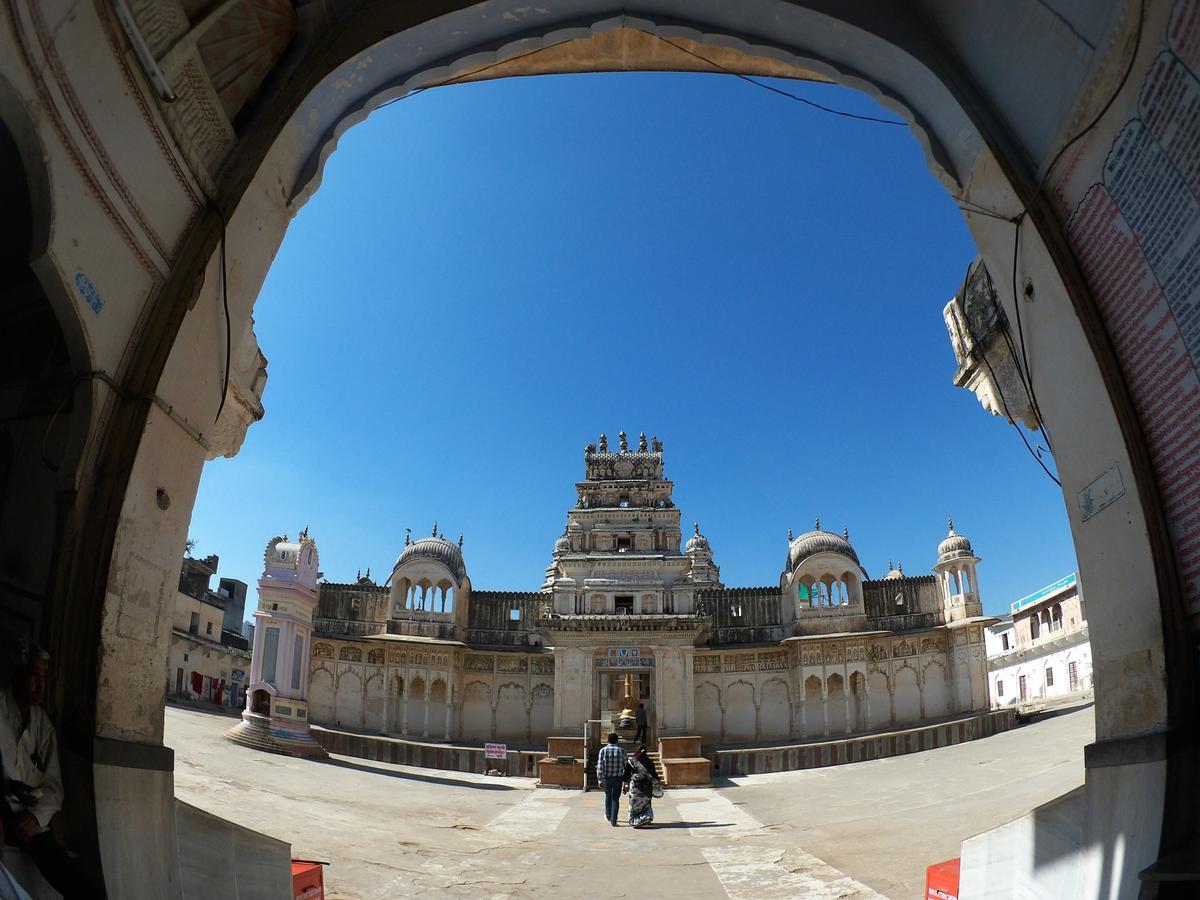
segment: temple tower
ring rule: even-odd
[[[568,512],[564,533],[556,540],[542,590],[548,596],[540,626],[555,654],[555,726],[567,732],[582,728],[585,719],[611,723],[625,709],[625,684],[631,685],[631,699],[647,708],[650,738],[690,734],[694,726],[693,653],[706,621],[695,612],[697,591],[722,587],[709,543],[696,529],[686,550],[681,549],[680,514],[672,497],[674,484],[665,476],[661,441],[641,435],[633,448],[622,431],[616,448],[610,449],[606,435],[584,449],[585,478],[576,484],[577,502]]]
[[[317,604],[317,581],[320,576],[317,549],[306,528],[294,543],[285,536],[272,538],[264,552],[264,572],[259,581],[259,609],[254,613],[255,629],[246,709],[242,712],[242,721],[227,733],[227,737],[237,743],[295,756],[322,757],[327,755],[310,733],[307,698],[310,648],[314,612]]]
[[[983,615],[976,575],[976,566],[981,560],[975,555],[970,540],[955,531],[952,519],[948,519],[948,536],[939,544],[937,561],[933,568],[938,575],[942,590],[946,623]]]

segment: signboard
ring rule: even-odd
[[[598,649],[595,658],[595,665],[599,667],[614,668],[642,668],[653,667],[654,663],[653,651],[647,648],[625,647],[608,647]]]
[[[1052,594],[1063,590],[1075,584],[1077,579],[1077,574],[1073,573],[1017,601],[1010,604],[1011,612],[1015,613],[1046,598]]]
[[[490,759],[506,759],[507,748],[506,744],[500,743],[485,743],[485,758]]]
[[[231,680],[236,681],[243,681],[245,678],[245,671],[240,669],[233,669],[232,674]]]

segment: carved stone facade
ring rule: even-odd
[[[635,450],[623,433],[613,453],[605,436],[584,451],[585,472],[539,592],[474,591],[459,542],[437,533],[413,541],[410,535],[383,585],[362,574],[352,583],[319,584],[308,699],[314,723],[438,741],[499,741],[540,746],[551,733],[579,734],[588,719],[607,722],[621,711],[627,687],[648,710],[651,737],[698,732],[709,745],[818,739],[922,723],[988,708],[983,656],[965,651],[981,646],[986,619],[981,614],[970,542],[952,530],[939,547],[937,574],[906,577],[898,566],[876,581],[869,578],[848,538],[819,528],[789,540],[787,561],[775,587],[725,588],[708,541],[697,526],[681,548],[680,514],[663,473],[662,442],[640,436]]]

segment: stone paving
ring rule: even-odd
[[[925,865],[958,855],[960,840],[1011,819],[1083,783],[1082,747],[1094,738],[1093,714],[1090,706],[966,745],[836,768],[735,778],[716,788],[672,791],[655,803],[656,826],[651,829],[611,828],[602,817],[603,794],[534,789],[532,779],[505,779],[399,766],[341,757],[319,764],[259,753],[220,740],[230,718],[168,706],[165,741],[176,750],[176,796],[199,807],[291,843],[296,856],[330,861],[325,881],[329,900],[372,900],[412,896],[529,897],[596,897],[685,896],[691,898],[913,898],[922,895]]]

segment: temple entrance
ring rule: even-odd
[[[627,690],[633,704],[629,709],[636,711],[638,702],[644,704],[647,716],[647,729],[646,742],[652,749],[657,739],[655,724],[656,718],[653,697],[653,670],[648,668],[607,668],[597,670],[595,676],[595,700],[593,706],[594,717],[602,721],[598,730],[600,742],[611,731],[625,709]],[[621,740],[632,739],[635,733],[629,730],[628,735],[623,731]]]

